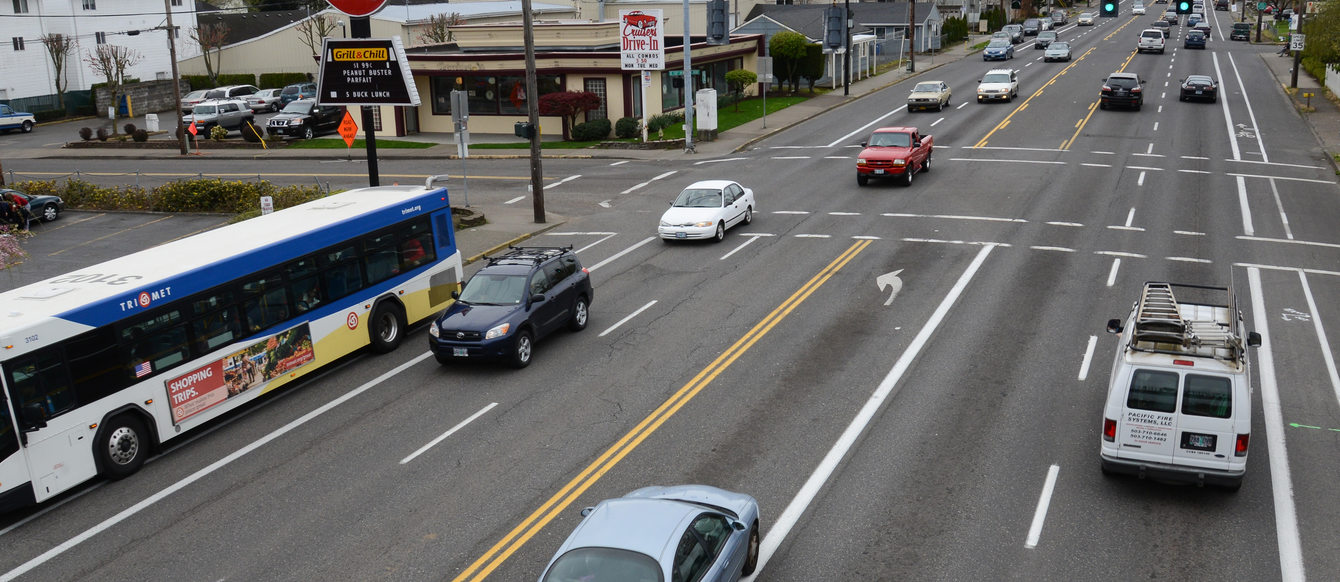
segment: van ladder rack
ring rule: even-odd
[[[1181,318],[1179,306],[1173,294],[1171,283],[1147,282],[1142,292],[1135,321],[1134,340],[1188,345],[1187,322]]]

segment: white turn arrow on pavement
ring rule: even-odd
[[[896,271],[878,276],[876,281],[881,291],[888,291],[891,287],[890,296],[884,303],[885,306],[890,305],[894,300],[902,288],[903,282],[898,276],[902,269]]]

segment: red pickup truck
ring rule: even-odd
[[[862,142],[863,149],[857,158],[857,181],[859,186],[865,186],[870,178],[899,178],[906,186],[912,183],[913,175],[917,172],[930,170],[934,138],[930,135],[921,135],[915,127],[887,127],[876,129],[867,142]]]

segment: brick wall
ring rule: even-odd
[[[131,106],[136,115],[142,115],[146,113],[175,110],[179,104],[174,99],[171,81],[167,80],[144,82],[123,86],[118,93],[119,97],[129,95]],[[104,86],[95,90],[95,106],[99,116],[104,116],[110,104],[111,94]],[[179,80],[180,93],[184,95],[190,91],[190,84],[184,80]]]

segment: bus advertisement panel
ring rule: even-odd
[[[281,333],[253,343],[245,348],[185,374],[165,381],[172,412],[172,422],[177,425],[187,418],[212,407],[253,388],[261,388],[274,379],[289,373],[316,360],[309,325],[304,323]]]

